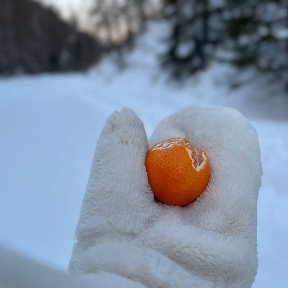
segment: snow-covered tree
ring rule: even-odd
[[[167,48],[161,58],[163,66],[169,71],[171,76],[177,79],[184,79],[207,67],[211,60],[219,60],[234,63],[238,68],[249,67],[254,67],[260,71],[267,72],[280,78],[287,82],[288,62],[288,0],[205,0],[201,1],[193,0],[164,0],[164,16],[171,26],[171,31],[167,38]]]

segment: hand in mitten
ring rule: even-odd
[[[256,132],[246,119],[237,111],[226,108],[209,108],[193,107],[182,110],[163,120],[154,131],[150,141],[150,147],[161,140],[174,137],[186,137],[195,145],[204,149],[210,158],[211,176],[207,188],[196,201],[184,207],[168,206],[155,201],[148,182],[145,166],[145,159],[149,144],[142,123],[133,111],[127,109],[112,114],[107,121],[98,142],[76,233],[76,241],[70,263],[70,272],[82,274],[94,274],[96,283],[98,275],[105,273],[106,277],[120,276],[123,281],[127,281],[127,287],[250,287],[253,283],[257,268],[256,225],[256,214],[257,198],[261,175],[260,153]]]

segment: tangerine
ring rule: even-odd
[[[172,205],[177,205],[181,206],[186,205],[194,201],[205,189],[209,181],[210,175],[210,168],[208,156],[204,150],[193,146],[187,138],[169,138],[156,144],[148,151],[145,162],[149,183],[156,199],[165,204]]]

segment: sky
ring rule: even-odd
[[[79,10],[84,9],[85,9],[87,4],[88,5],[91,1],[89,0],[36,0],[45,4],[50,5],[58,9],[59,9],[60,12],[65,18],[70,16],[73,12],[77,11],[78,14]]]

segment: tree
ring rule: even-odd
[[[0,74],[31,73],[49,72],[79,70],[84,69],[93,64],[97,61],[101,54],[101,48],[99,43],[91,36],[78,31],[76,27],[60,19],[56,11],[50,8],[44,7],[39,3],[29,0],[0,0]]]
[[[221,1],[205,0],[201,1],[193,0],[164,0],[164,8],[163,15],[173,28],[167,38],[167,48],[161,57],[161,63],[174,79],[183,80],[206,68],[209,63],[215,60],[228,62],[233,64],[239,68],[252,67],[260,71],[269,73],[287,81],[288,63],[288,0],[225,0]]]
[[[118,46],[119,44],[130,42],[141,29],[147,18],[149,18],[154,12],[157,6],[153,0],[109,0],[105,1],[99,0],[95,0],[91,12],[91,16],[93,17],[95,26],[95,35],[105,41],[108,48],[109,47]]]

